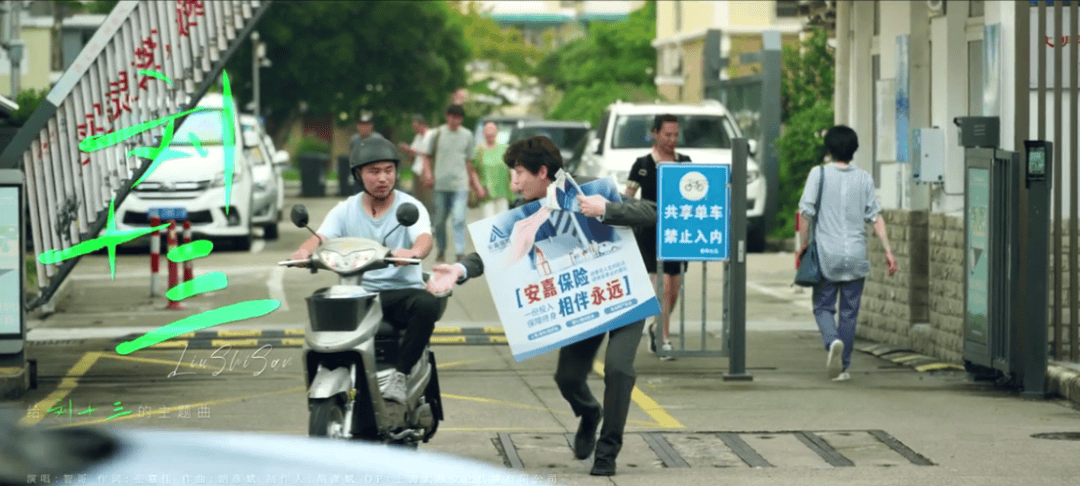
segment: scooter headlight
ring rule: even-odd
[[[346,268],[350,270],[354,270],[369,263],[376,253],[374,249],[367,249],[363,250],[357,251],[345,255],[344,259]]]
[[[374,249],[366,249],[348,253],[344,255],[336,252],[326,251],[320,253],[320,259],[330,268],[336,271],[345,272],[355,270],[367,264],[374,257],[376,253]]]

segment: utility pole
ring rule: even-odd
[[[21,89],[21,63],[24,55],[25,43],[19,38],[21,25],[21,11],[24,3],[20,0],[6,2],[0,2],[0,11],[3,15],[3,21],[5,29],[3,33],[3,47],[6,48],[11,67],[10,71],[11,87],[11,99],[16,99]]]
[[[253,92],[254,114],[257,118],[261,118],[260,87],[260,69],[262,66],[262,61],[265,56],[265,43],[261,42],[258,31],[254,31],[251,35],[252,47]]]

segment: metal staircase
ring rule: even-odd
[[[217,80],[226,62],[248,37],[271,3],[264,0],[149,0],[126,0],[117,5],[0,157],[0,168],[22,169],[25,175],[34,251],[39,254],[47,250],[63,250],[99,236],[106,224],[111,200],[117,208],[153,161],[127,153],[137,147],[156,147],[166,125],[162,124],[114,145],[94,152],[81,152],[79,142],[90,136],[110,133],[192,109]],[[48,302],[79,259],[75,257],[57,264],[43,264],[35,258],[40,296],[26,307],[30,310]]]

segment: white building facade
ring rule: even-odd
[[[1063,7],[1062,32],[1055,32],[1053,2],[1046,2],[1046,33],[1039,38],[1037,1],[914,0],[910,1],[837,1],[835,111],[835,123],[852,126],[860,136],[860,147],[853,162],[875,176],[882,207],[923,210],[960,216],[964,203],[964,148],[959,145],[958,129],[953,120],[962,116],[995,116],[1000,118],[1000,149],[1023,152],[1022,140],[1052,140],[1060,151],[1061,181],[1071,181],[1076,173],[1071,167],[1078,156],[1071,146],[1073,125],[1070,110],[1079,70],[1072,50],[1079,40],[1070,22],[1071,2],[1056,2]],[[905,106],[907,131],[935,126],[944,130],[944,182],[937,183],[912,182],[909,141],[903,140]],[[1060,103],[1054,99],[1054,61],[1059,54],[1063,68]],[[1075,209],[1070,202],[1071,183],[1062,184],[1063,216],[1069,218]],[[1047,76],[1043,117],[1039,112],[1038,77]],[[1038,64],[1039,49],[1043,49],[1048,61],[1044,68]],[[1026,36],[1027,45],[1018,53],[1018,35]],[[1058,138],[1055,131],[1058,118],[1062,129]],[[1022,70],[1018,63],[1028,61],[1030,68]],[[1017,89],[1017,83],[1028,83],[1028,89]],[[1061,106],[1062,116],[1055,116],[1055,106]],[[1021,17],[1027,17],[1028,25],[1019,25]],[[1026,94],[1018,101],[1018,93]]]

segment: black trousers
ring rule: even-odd
[[[594,457],[614,460],[621,449],[624,431],[636,377],[634,362],[644,326],[643,320],[610,331],[605,357],[603,419]],[[595,410],[600,405],[585,382],[604,337],[604,333],[594,337],[560,348],[555,380],[563,396],[569,403],[576,416]]]
[[[437,298],[424,289],[405,288],[380,292],[384,318],[400,331],[404,326],[405,332],[395,369],[407,375],[423,354],[424,348],[430,341],[439,312],[439,303]]]

